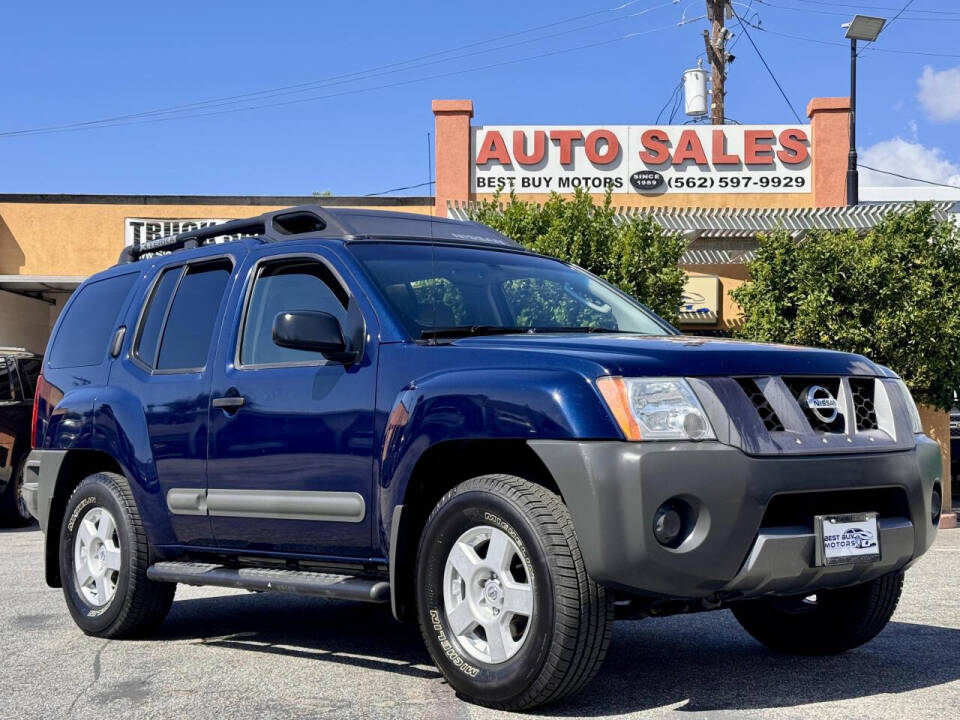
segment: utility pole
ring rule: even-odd
[[[707,58],[711,66],[711,123],[716,124],[723,124],[725,120],[724,110],[726,65],[731,59],[726,52],[725,45],[728,33],[724,26],[725,12],[728,8],[728,0],[706,0],[706,7],[707,17],[711,24],[711,31],[704,30],[703,34]]]
[[[853,36],[850,40],[850,96],[848,164],[846,180],[847,192],[847,206],[854,206],[858,204],[858,162],[856,148],[856,75],[857,39]]]

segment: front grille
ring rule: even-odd
[[[857,431],[875,430],[879,427],[875,405],[875,388],[876,384],[873,379],[857,378],[850,378],[849,383],[854,407],[856,427]]]
[[[788,493],[776,495],[769,502],[763,517],[762,527],[806,525],[812,529],[814,516],[867,512],[876,512],[881,517],[910,517],[909,504],[905,491],[899,487],[884,487],[863,489]]]
[[[912,449],[915,445],[911,421],[894,379],[859,376],[750,375],[697,379],[712,396],[710,402],[721,404],[727,413],[722,419],[731,423],[730,442],[752,455],[788,455],[869,453]]]
[[[779,417],[766,398],[753,378],[738,378],[737,382],[747,395],[764,424],[768,432],[777,431],[784,431],[784,426]]]
[[[809,406],[806,400],[806,394],[811,387],[819,386],[827,389],[834,398],[840,400],[841,378],[809,377],[783,377],[784,382],[814,431],[822,433],[845,433],[845,419],[842,406],[833,421],[828,422],[817,415]]]
[[[960,412],[951,412],[950,417],[950,433],[951,437],[960,437]]]

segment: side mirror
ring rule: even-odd
[[[347,342],[344,338],[340,322],[330,313],[319,311],[288,311],[277,314],[274,320],[272,334],[274,343],[281,347],[320,353],[329,360],[346,364],[356,359],[357,353],[349,348]]]

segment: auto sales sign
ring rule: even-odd
[[[472,192],[571,193],[578,187],[591,192],[636,193],[651,195],[670,193],[810,193],[810,125],[758,125],[684,126],[473,126],[471,178]]]

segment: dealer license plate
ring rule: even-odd
[[[838,515],[827,515],[815,516],[816,552],[816,565],[823,566],[874,562],[880,560],[880,548],[876,512]]]

